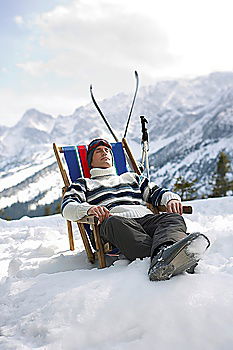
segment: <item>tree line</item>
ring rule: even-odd
[[[218,156],[214,173],[209,182],[211,190],[209,194],[203,195],[203,198],[210,197],[221,197],[233,194],[233,189],[232,170],[230,160],[227,154],[223,151],[221,151]],[[184,176],[179,176],[176,180],[175,185],[174,183],[173,191],[177,193],[181,196],[182,201],[187,200],[191,200],[197,198],[196,191],[197,178],[192,181],[187,181]]]
[[[229,157],[224,151],[221,151],[218,156],[214,173],[209,182],[211,190],[209,194],[204,194],[202,198],[213,197],[221,197],[229,195],[233,195],[233,174]],[[182,201],[188,200],[192,200],[197,198],[197,179],[191,180],[193,181],[188,181],[185,177],[180,175],[177,178],[172,190],[180,195]],[[61,210],[59,201],[54,208],[53,204],[44,206],[42,215],[46,215],[45,216],[53,214],[60,213]],[[0,217],[10,221],[12,218],[3,211],[5,210],[0,210]]]

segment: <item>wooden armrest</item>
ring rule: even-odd
[[[82,218],[76,221],[77,223],[90,224],[98,224],[99,222],[99,218],[98,220],[97,216],[92,215],[89,215],[85,216]]]
[[[97,216],[92,215],[89,215],[85,216],[79,220],[75,221],[78,223],[89,224],[98,224],[99,222],[99,218],[98,220]],[[192,206],[183,206],[183,213],[186,214],[192,214],[193,210]],[[160,212],[166,212],[166,206],[160,206],[156,207],[159,211]]]
[[[62,196],[64,196],[64,195],[67,191],[68,190],[68,186],[64,186],[63,188],[62,186]]]
[[[192,214],[193,210],[192,206],[183,206],[183,213],[186,214]],[[157,207],[160,212],[166,212],[166,206],[159,206]]]

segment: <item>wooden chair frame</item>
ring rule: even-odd
[[[103,245],[100,237],[99,230],[99,223],[98,218],[92,215],[93,216],[86,216],[81,219],[77,221],[77,223],[83,242],[87,255],[88,259],[91,263],[95,263],[96,254],[99,263],[99,267],[102,268],[106,267],[105,253],[111,249],[110,245],[108,244]],[[62,178],[64,183],[64,187],[62,189],[62,196],[66,191],[71,183],[71,182],[63,163],[61,154],[63,153],[62,147],[60,147],[53,143],[53,147],[55,155]],[[122,138],[122,146],[126,153],[127,158],[134,172],[140,175],[141,172],[135,159],[132,153],[126,140],[127,139]],[[71,221],[67,220],[68,235],[69,239],[70,250],[75,250],[72,225]],[[93,232],[94,239],[96,247],[96,252],[92,249],[88,235],[85,228],[84,224],[89,224]],[[152,211],[152,212],[157,213],[166,211],[166,207],[164,206],[153,207],[151,204],[149,207]],[[183,206],[184,213],[192,213],[192,207],[188,206]]]

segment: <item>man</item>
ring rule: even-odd
[[[104,242],[109,242],[119,249],[121,253],[131,260],[138,258],[151,257],[151,263],[148,273],[150,280],[165,280],[173,276],[193,268],[199,260],[200,246],[203,251],[209,247],[209,239],[200,233],[186,234],[186,226],[182,214],[182,204],[178,195],[168,190],[149,183],[147,178],[128,172],[118,176],[115,172],[111,144],[103,139],[95,139],[88,145],[87,158],[90,169],[91,179],[81,178],[71,185],[64,196],[62,203],[62,214],[67,220],[75,221],[86,215],[94,215],[98,217],[100,224],[100,236]],[[166,205],[167,213],[155,215],[144,205],[145,201],[157,205]]]

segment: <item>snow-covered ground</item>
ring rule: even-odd
[[[25,218],[9,222],[0,219],[0,254],[1,264],[0,301],[0,350],[60,349],[69,350],[137,350],[145,349],[180,350],[232,350],[233,344],[233,197],[193,201],[194,214],[185,218],[189,231],[200,231],[206,234],[211,241],[211,246],[198,266],[196,275],[185,274],[174,277],[170,281],[150,282],[147,277],[149,259],[137,260],[128,265],[126,260],[116,262],[114,266],[101,270],[88,262],[79,236],[76,230],[76,251],[71,253],[68,249],[68,240],[66,234],[66,224],[60,215],[36,218]]]

